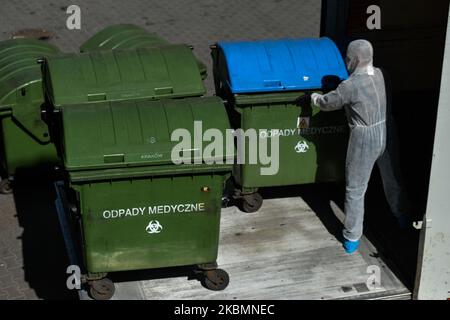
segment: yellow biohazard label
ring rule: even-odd
[[[309,126],[309,122],[310,118],[308,117],[298,117],[297,126],[297,128],[304,129],[304,128],[308,128]]]

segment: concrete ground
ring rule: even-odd
[[[195,54],[210,67],[210,53],[209,46],[219,40],[232,40],[319,36],[320,28],[320,11],[321,1],[313,0],[263,0],[259,1],[217,0],[179,0],[157,1],[132,0],[126,1],[115,0],[97,1],[82,0],[74,1],[81,9],[81,30],[67,30],[66,21],[69,16],[66,12],[67,6],[71,5],[72,1],[43,0],[35,1],[17,0],[19,1],[7,0],[0,4],[0,40],[8,39],[17,30],[32,28],[43,28],[55,34],[49,41],[65,52],[77,51],[80,45],[95,33],[112,24],[130,23],[138,25],[158,34],[171,42],[178,43],[186,43],[194,46]],[[208,78],[207,83],[208,91],[212,93],[212,77]]]
[[[105,27],[113,24],[126,23],[136,24],[158,34],[172,42],[190,44],[194,46],[196,55],[210,67],[209,45],[219,40],[227,40],[319,36],[320,1],[312,0],[271,0],[249,1],[227,0],[170,0],[166,1],[122,0],[97,1],[79,0],[75,2],[81,9],[81,30],[68,30],[66,26],[67,15],[66,8],[73,3],[69,1],[45,0],[34,1],[18,0],[5,0],[0,3],[0,40],[9,39],[13,33],[23,29],[43,28],[55,35],[48,40],[66,52],[77,51],[80,45],[91,36]],[[15,195],[0,195],[0,299],[46,299],[73,298],[73,294],[65,290],[65,270],[67,263],[53,205],[54,195],[51,184],[43,177],[35,179],[31,185],[30,178],[25,175],[23,179],[17,179],[17,189]],[[213,92],[212,77],[209,76],[206,83],[209,94]]]

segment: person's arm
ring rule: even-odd
[[[322,111],[332,111],[341,109],[345,105],[351,103],[353,91],[351,85],[350,81],[343,81],[335,90],[323,95],[315,93],[311,94],[311,99],[314,105],[318,106]]]

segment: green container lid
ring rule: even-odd
[[[102,50],[125,49],[160,46],[169,44],[169,42],[159,36],[155,33],[151,33],[140,27],[130,24],[118,24],[103,29],[90,38],[80,46],[80,52],[89,52]]]
[[[85,104],[66,106],[61,107],[62,123],[62,142],[64,146],[63,156],[66,170],[71,171],[123,168],[118,175],[127,177],[132,167],[150,167],[153,172],[159,167],[170,166],[169,172],[175,172],[189,168],[190,172],[216,170],[217,166],[213,165],[185,164],[177,165],[173,164],[171,155],[173,147],[180,141],[171,141],[172,132],[176,129],[184,127],[194,139],[194,121],[202,121],[202,132],[211,128],[218,130],[225,137],[226,129],[230,128],[228,118],[222,101],[216,97],[201,98],[114,101],[98,103],[89,105]],[[205,162],[214,159],[227,159],[233,156],[233,149],[226,152],[214,154],[212,158],[202,151],[211,142],[203,142],[200,149],[194,144],[193,140],[187,140],[191,148],[182,149],[190,152],[193,157]],[[107,177],[108,173],[102,172],[101,177]],[[227,169],[231,169],[231,165],[227,165]],[[89,175],[88,172],[81,175]],[[224,145],[227,140],[223,139]]]
[[[184,45],[168,45],[160,47],[125,50],[102,51],[76,54],[66,54],[47,58],[43,66],[47,95],[53,105],[57,108],[63,105],[90,102],[151,98],[156,99],[168,97],[173,98],[179,97],[200,96],[206,92],[197,67],[196,61],[190,49]]]
[[[80,52],[88,52],[104,50],[127,49],[131,49],[149,47],[154,47],[168,45],[169,43],[167,40],[162,38],[155,33],[152,33],[138,26],[130,24],[120,24],[116,25],[110,26],[103,29],[90,38],[80,46]],[[207,78],[207,68],[204,63],[197,59],[198,67],[203,80]]]
[[[41,69],[36,59],[56,54],[60,51],[56,47],[45,42],[33,39],[15,39],[0,42],[0,110],[11,114],[16,121],[21,124],[24,129],[36,139],[41,142],[49,142],[47,125],[41,120],[40,107],[44,100],[43,95]]]

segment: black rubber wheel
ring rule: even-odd
[[[115,286],[113,282],[109,279],[107,278],[102,278],[104,279],[97,280],[90,282],[90,286],[89,291],[91,297],[95,300],[109,300],[114,294],[115,290]]]
[[[251,194],[245,195],[242,198],[242,204],[241,206],[243,211],[248,213],[252,213],[257,211],[261,208],[263,201],[263,199],[261,195],[257,192]]]
[[[8,179],[2,179],[0,182],[0,193],[3,194],[11,194],[13,191],[12,185],[12,181]]]
[[[225,208],[229,207],[229,205],[231,201],[232,200],[228,197],[222,197],[221,202],[221,208]]]
[[[212,270],[204,271],[202,282],[202,285],[206,288],[213,291],[219,291],[223,290],[228,286],[229,282],[229,276],[227,272],[221,269],[216,269]]]

